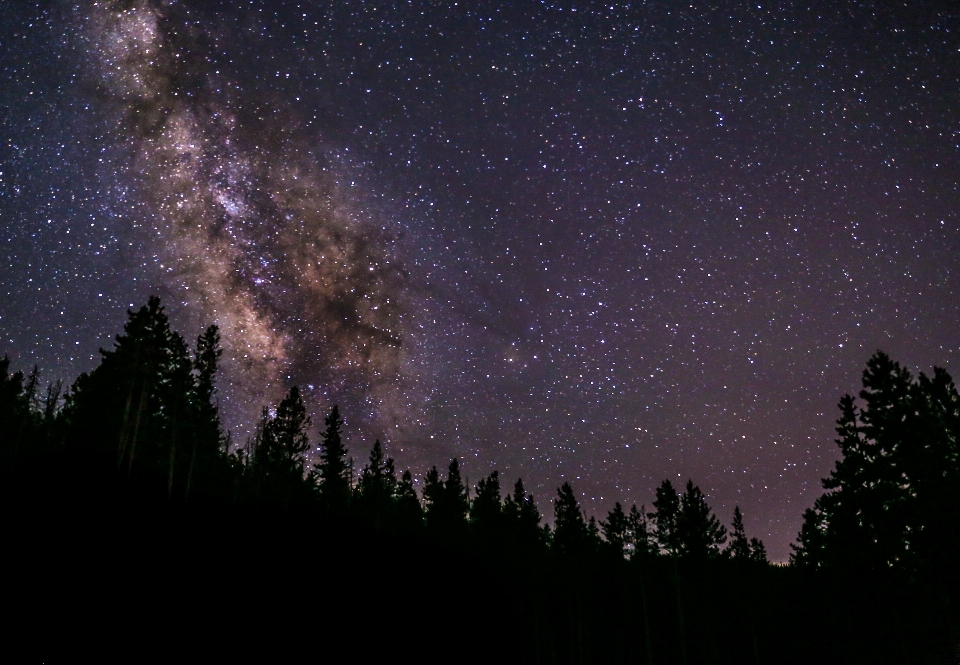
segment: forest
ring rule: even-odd
[[[738,507],[727,523],[716,515],[693,480],[678,488],[664,479],[651,506],[615,505],[601,518],[586,515],[568,482],[559,487],[546,516],[519,479],[504,479],[495,471],[468,488],[456,459],[422,472],[399,471],[378,440],[367,451],[348,451],[343,442],[343,418],[337,407],[314,425],[296,386],[264,413],[249,441],[232,443],[221,424],[216,393],[221,334],[211,325],[191,346],[172,328],[158,298],[152,298],[128,320],[96,368],[67,387],[0,360],[0,596],[5,607],[0,652],[41,663],[86,655],[133,662],[342,660],[344,653],[359,660],[548,663],[960,663],[960,395],[947,371],[915,375],[879,350],[868,360],[859,393],[840,397],[836,430],[839,461],[823,483],[823,495],[806,511],[789,565],[768,564],[763,542],[746,534]],[[311,438],[319,444],[319,455],[310,463]]]

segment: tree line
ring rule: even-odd
[[[485,620],[529,656],[543,662],[754,662],[771,660],[793,633],[774,627],[762,607],[773,607],[801,627],[807,610],[830,613],[817,594],[860,582],[863,602],[881,608],[895,596],[902,607],[922,597],[936,613],[937,634],[959,634],[954,603],[960,556],[960,518],[955,499],[960,474],[960,397],[950,376],[941,367],[916,377],[880,351],[868,361],[859,398],[843,396],[837,426],[840,459],[823,485],[825,492],[807,512],[788,567],[769,566],[763,541],[747,536],[738,506],[727,529],[692,480],[679,490],[667,479],[658,486],[651,510],[616,503],[601,520],[586,515],[568,482],[558,487],[550,526],[519,478],[506,493],[496,470],[469,489],[454,458],[443,473],[435,465],[423,475],[420,492],[409,469],[401,473],[377,440],[358,473],[343,440],[343,417],[335,405],[318,428],[318,453],[310,464],[312,423],[298,388],[293,387],[273,410],[265,408],[251,438],[237,446],[223,430],[218,410],[216,377],[221,354],[219,330],[210,325],[191,348],[171,326],[158,298],[152,299],[131,313],[111,349],[101,351],[101,363],[65,390],[59,381],[41,388],[39,370],[12,372],[8,357],[0,361],[0,480],[9,493],[29,482],[47,487],[72,483],[79,495],[91,487],[78,479],[126,489],[106,501],[135,514],[163,513],[165,539],[196,538],[195,520],[217,509],[254,540],[270,539],[253,526],[259,515],[284,516],[267,522],[287,524],[290,537],[323,543],[356,543],[398,558],[406,545],[441,554],[445,561],[475,561],[490,576],[527,599],[527,611],[508,619],[491,614]],[[838,655],[846,644],[883,654],[894,639],[902,650],[940,654],[941,642],[925,640],[922,647],[881,620],[854,626],[845,614],[846,629],[833,638]],[[719,648],[718,625],[739,636],[742,653],[736,658]],[[722,584],[730,584],[726,608],[711,595]],[[610,626],[622,624],[627,633],[610,638]],[[888,586],[886,596],[875,589],[878,580]],[[920,611],[907,622],[930,618]],[[823,654],[797,651],[827,662]]]
[[[87,460],[70,473],[113,473],[120,477],[159,480],[167,499],[189,501],[192,495],[218,493],[229,487],[235,502],[282,510],[315,510],[332,522],[357,521],[373,535],[428,536],[451,545],[517,543],[580,556],[606,550],[624,556],[724,557],[766,563],[764,543],[746,537],[739,508],[735,508],[729,545],[727,530],[713,513],[700,489],[690,481],[681,493],[666,479],[657,489],[652,513],[632,506],[627,513],[618,502],[602,521],[585,515],[569,482],[558,488],[552,528],[544,523],[533,496],[527,493],[520,478],[505,497],[497,470],[479,481],[472,490],[463,483],[458,460],[451,460],[444,477],[435,465],[424,474],[419,494],[409,469],[399,474],[378,439],[355,480],[353,462],[343,441],[343,417],[335,405],[319,430],[318,460],[309,466],[311,421],[299,389],[294,385],[273,411],[265,407],[252,437],[241,446],[231,446],[219,420],[215,380],[221,351],[218,327],[210,326],[198,338],[192,351],[171,325],[157,297],[130,315],[112,350],[103,350],[101,364],[89,374],[82,374],[61,399],[62,385],[51,383],[41,397],[37,368],[28,376],[10,372],[8,357],[0,361],[4,468],[13,468],[53,447],[80,453]]]

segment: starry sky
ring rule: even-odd
[[[226,338],[220,397],[225,421],[240,442],[264,404],[273,404],[294,384],[302,387],[316,424],[335,402],[347,416],[348,445],[359,460],[379,436],[401,467],[421,472],[458,456],[471,483],[496,467],[508,485],[521,475],[545,513],[558,484],[570,481],[588,512],[602,517],[615,501],[650,505],[658,482],[695,480],[725,523],[739,504],[749,533],[764,539],[773,560],[783,559],[836,456],[833,428],[839,396],[857,390],[864,362],[880,348],[917,372],[938,365],[960,375],[958,289],[960,233],[960,11],[954,3],[833,2],[761,3],[438,2],[118,0],[0,3],[0,347],[18,368],[39,365],[48,381],[92,369],[131,309],[158,293],[176,327],[190,340],[215,321]]]

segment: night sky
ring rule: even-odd
[[[840,395],[857,390],[864,363],[878,347],[917,372],[940,365],[960,376],[960,10],[955,3],[891,2],[756,3],[429,2],[129,1],[0,3],[0,345],[18,369],[39,365],[47,381],[91,370],[132,309],[156,293],[187,340],[215,321],[226,338],[220,402],[236,442],[243,442],[263,404],[274,404],[294,383],[303,389],[316,426],[335,402],[345,412],[350,450],[361,461],[377,436],[416,475],[457,455],[471,484],[496,467],[509,487],[520,475],[546,514],[558,484],[570,481],[588,512],[602,517],[615,501],[648,505],[661,479],[695,480],[725,523],[739,504],[749,535],[764,539],[772,559],[782,561],[836,456],[833,427]]]

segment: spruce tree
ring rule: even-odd
[[[494,545],[499,543],[503,536],[503,506],[498,472],[494,469],[488,477],[480,480],[477,485],[475,495],[471,502],[469,520],[474,534],[482,545]]]
[[[15,465],[26,452],[34,436],[35,416],[31,407],[30,390],[24,382],[24,375],[22,371],[9,373],[10,359],[6,354],[0,362],[0,472],[5,472]]]
[[[347,451],[342,440],[342,430],[343,422],[336,404],[325,419],[319,450],[320,461],[314,465],[318,479],[319,493],[325,509],[328,513],[341,514],[347,508],[351,491],[350,482],[350,465],[347,459]]]
[[[758,563],[767,564],[768,562],[767,554],[763,542],[755,537],[751,537],[749,545],[750,547],[750,551],[749,555],[750,559]]]
[[[627,518],[628,522],[629,544],[631,551],[631,558],[640,558],[657,553],[657,545],[654,534],[650,531],[644,505],[638,510],[634,503]]]
[[[372,502],[376,504],[383,504],[395,494],[397,480],[394,467],[394,459],[385,456],[380,442],[377,438],[371,451],[369,461],[361,472],[356,489],[357,495],[367,502]]]
[[[440,479],[438,470],[436,466],[432,466],[427,472],[424,477],[423,497],[425,517],[428,528],[435,529],[439,528],[442,523],[442,519],[440,515],[443,505],[443,484]]]
[[[730,542],[725,552],[729,557],[739,560],[747,560],[751,555],[751,551],[750,544],[746,536],[741,512],[738,506],[735,506]]]
[[[450,544],[461,544],[466,534],[467,516],[469,510],[468,493],[460,475],[458,461],[454,458],[449,465],[446,481],[441,481],[436,467],[432,467],[424,479],[424,496],[426,524],[435,538]]]
[[[172,330],[159,298],[150,297],[147,304],[135,312],[130,311],[122,334],[116,336],[114,349],[101,350],[102,362],[89,374],[82,374],[74,384],[64,408],[67,430],[64,435],[69,448],[85,451],[77,462],[101,468],[106,458],[113,458],[117,470],[128,476],[132,474],[147,478],[163,479],[170,488],[178,467],[186,456],[182,455],[183,443],[192,436],[191,406],[198,399],[186,345],[181,337]]]
[[[446,480],[443,486],[443,514],[444,528],[447,532],[448,537],[455,542],[461,542],[466,534],[467,518],[469,510],[469,495],[468,490],[461,477],[458,460],[454,458],[450,463]]]
[[[681,554],[686,557],[700,559],[719,555],[721,547],[726,539],[726,529],[712,512],[699,488],[693,484],[692,480],[688,480],[685,491],[680,501],[680,507],[676,521],[676,540]]]
[[[211,325],[198,337],[193,361],[196,389],[196,400],[194,404],[194,432],[191,442],[190,458],[186,478],[184,496],[189,497],[195,477],[205,471],[208,479],[219,470],[221,454],[226,451],[220,425],[219,410],[216,398],[217,390],[215,380],[220,358],[222,354],[220,333],[216,325]]]
[[[304,480],[305,453],[310,448],[307,431],[310,423],[298,388],[294,385],[277,407],[275,416],[269,417],[266,409],[258,429],[251,466],[255,494],[260,502],[273,507],[287,510],[293,502],[300,500],[308,490]]]
[[[587,549],[590,538],[587,522],[571,487],[567,481],[558,490],[558,495],[554,502],[554,510],[555,518],[554,523],[553,548],[558,552],[564,554],[581,554]]]
[[[356,503],[360,512],[376,533],[383,531],[394,512],[394,496],[397,490],[397,483],[393,458],[385,457],[380,443],[377,439],[371,451],[368,464],[363,468],[355,491]]]
[[[521,478],[517,478],[512,495],[508,495],[504,501],[502,510],[507,529],[511,535],[512,540],[524,549],[537,549],[546,543],[547,533],[540,523],[542,518],[532,495],[526,493]]]
[[[418,535],[423,526],[423,510],[414,486],[411,471],[405,470],[397,484],[395,493],[397,524],[397,530],[400,534],[410,537]]]
[[[677,537],[677,521],[680,508],[680,498],[669,479],[665,479],[657,489],[653,506],[655,511],[648,516],[655,525],[656,539],[659,551],[664,554],[671,555],[678,554],[680,547]]]
[[[616,502],[614,507],[608,514],[607,519],[601,522],[601,527],[606,545],[608,550],[619,558],[623,558],[627,550],[628,536],[630,524],[628,517],[624,512],[620,503]]]
[[[942,506],[952,503],[953,489],[960,480],[960,465],[957,442],[960,436],[960,397],[948,373],[936,367],[932,378],[921,373],[916,382],[908,371],[880,351],[870,358],[863,373],[859,407],[850,394],[841,398],[836,440],[842,457],[822,486],[826,491],[807,512],[791,560],[799,566],[867,571],[892,570],[911,573],[951,566],[948,562],[960,553],[960,520]]]

